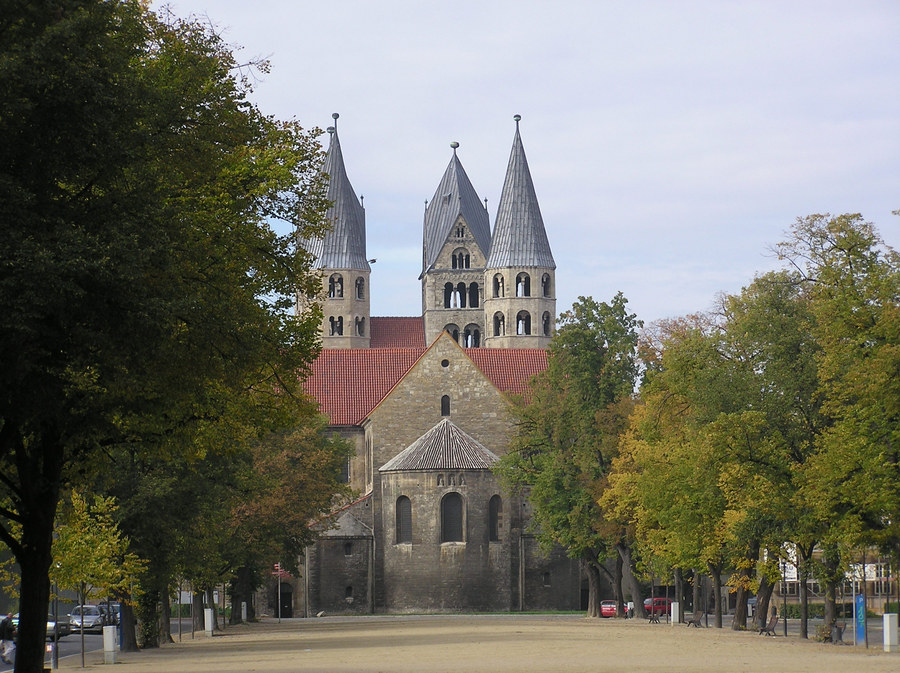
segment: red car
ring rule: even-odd
[[[654,614],[659,615],[671,615],[671,606],[672,600],[664,597],[656,597],[654,598],[648,598],[644,600],[644,608],[648,615]]]
[[[601,617],[616,617],[616,600],[605,600],[601,602],[600,609],[600,613]]]

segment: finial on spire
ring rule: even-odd
[[[333,128],[336,133],[337,121],[340,115],[336,112],[334,112],[333,114],[332,112],[332,117],[334,120],[334,125]]]
[[[487,212],[488,208],[488,201],[487,197],[484,198],[484,203],[485,209]]]
[[[518,129],[519,122],[521,119],[521,115],[517,114],[513,117],[517,127]]]
[[[325,130],[330,134],[334,134],[335,132],[335,128],[334,126],[330,126]]]
[[[456,154],[456,150],[459,146],[459,143],[455,141],[454,141],[450,143],[450,145],[453,150],[454,155]]]

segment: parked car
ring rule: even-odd
[[[615,617],[617,609],[617,604],[615,600],[602,600],[600,606],[600,613],[601,617]]]
[[[95,605],[81,605],[75,607],[68,616],[71,624],[72,630],[79,631],[84,630],[85,632],[92,631],[98,633],[102,633],[102,629],[104,625],[104,617],[99,607]]]
[[[656,614],[657,615],[671,615],[671,606],[672,600],[664,597],[656,597],[654,598],[648,598],[644,600],[644,608],[648,615]]]
[[[55,620],[53,615],[49,614],[47,618],[46,633],[47,640],[61,639],[71,633],[71,626],[67,616],[60,616],[59,621]],[[12,616],[12,621],[16,629],[18,629],[19,619],[19,612]],[[58,628],[58,636],[53,635]]]

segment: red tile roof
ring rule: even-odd
[[[330,417],[332,425],[358,425],[411,367],[426,349],[324,349],[313,364],[311,374],[304,383],[305,390],[318,401],[321,411]]]
[[[536,374],[546,369],[548,365],[547,351],[543,349],[512,349],[470,348],[465,349],[465,353],[473,362],[493,383],[499,390],[516,394],[523,395],[527,392],[530,379]]]
[[[370,348],[418,348],[423,349],[426,347],[423,318],[419,317],[372,317],[370,321]]]
[[[332,425],[359,425],[426,351],[425,347],[411,348],[324,349],[311,368],[311,373],[304,385],[306,391],[318,401],[321,411],[329,416]],[[499,390],[524,395],[531,376],[547,368],[547,352],[541,349],[495,349],[471,348],[463,351]]]

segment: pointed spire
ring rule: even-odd
[[[330,136],[329,146],[322,170],[328,177],[327,199],[333,203],[326,212],[326,221],[330,223],[332,228],[320,239],[311,239],[303,241],[304,247],[317,258],[313,268],[350,269],[370,270],[366,253],[365,212],[354,191],[347,175],[337,130],[338,113],[333,113],[334,125],[327,129]]]
[[[515,115],[516,130],[505,179],[498,206],[490,255],[487,264],[487,268],[517,267],[530,266],[556,269],[546,233],[519,131],[520,115]]]
[[[424,248],[423,273],[431,268],[459,216],[464,218],[476,242],[486,257],[490,249],[490,231],[489,218],[457,155],[458,141],[451,143],[453,155],[434,195],[426,207],[424,226]]]

